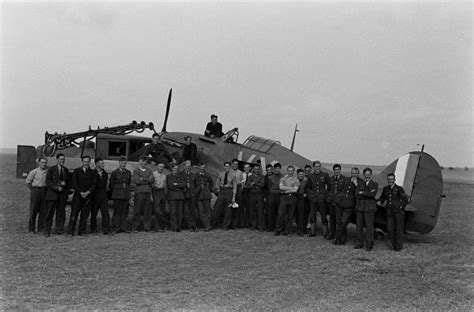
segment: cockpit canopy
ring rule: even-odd
[[[250,149],[252,149],[263,153],[267,153],[271,148],[272,146],[276,144],[280,145],[282,144],[278,141],[267,139],[253,135],[248,137],[242,145]]]

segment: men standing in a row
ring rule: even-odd
[[[165,167],[169,168],[169,164],[173,159],[166,148],[165,147],[160,141],[160,137],[158,133],[154,133],[152,136],[152,140],[151,144],[147,145],[146,150],[145,148],[144,155],[147,155],[145,156],[151,155],[153,159],[152,164],[165,163]]]
[[[337,204],[335,199],[342,190],[345,183],[345,177],[341,175],[341,164],[334,164],[333,169],[334,175],[329,178],[328,189],[328,197],[329,219],[329,230],[328,234],[326,238],[327,240],[331,240],[335,239],[336,227],[336,209]]]
[[[265,184],[265,180],[264,176],[260,173],[260,165],[256,164],[253,169],[252,175],[249,175],[244,186],[244,188],[249,190],[248,211],[249,213],[251,229],[254,230],[258,229],[259,231],[263,231],[265,226],[263,206],[263,191]]]
[[[374,243],[374,219],[377,208],[375,198],[378,188],[378,184],[371,179],[372,171],[370,168],[365,168],[363,172],[365,180],[364,183],[360,183],[356,189],[357,197],[357,207],[356,205],[357,215],[356,229],[357,237],[357,243],[354,248],[359,249],[363,248],[364,242],[365,241],[367,251],[371,251]],[[366,229],[365,238],[363,230],[364,224]]]
[[[282,178],[281,171],[281,164],[276,162],[273,166],[273,173],[269,176],[268,181],[268,201],[267,199],[268,205],[268,221],[267,225],[268,227],[267,231],[275,231],[275,226],[276,216],[278,213],[280,202],[281,193],[279,185],[280,185],[280,179]]]
[[[310,199],[311,204],[310,209],[310,221],[311,227],[309,236],[313,238],[316,234],[317,214],[318,211],[320,213],[323,235],[325,237],[327,237],[328,233],[327,206],[327,191],[329,183],[329,175],[326,173],[321,171],[321,165],[320,161],[313,161],[313,173],[308,176],[307,189],[308,195]]]
[[[31,192],[30,199],[29,224],[29,233],[35,233],[35,231],[41,232],[44,230],[46,213],[46,205],[45,201],[46,187],[47,163],[47,159],[41,156],[38,160],[39,164],[37,168],[30,171],[26,179],[26,184]],[[36,227],[36,221],[38,218],[38,223]]]
[[[153,170],[154,182],[152,186],[153,208],[153,213],[155,216],[155,231],[162,232],[164,231],[164,215],[166,204],[166,176],[164,172],[165,167],[164,163],[158,163],[156,170]]]
[[[222,137],[224,133],[222,131],[222,124],[217,121],[218,117],[217,115],[213,114],[211,116],[211,120],[207,125],[204,133],[206,137],[214,138],[218,137]]]
[[[404,209],[408,202],[408,198],[404,190],[401,186],[395,184],[395,176],[392,172],[387,175],[387,181],[388,185],[384,187],[381,195],[377,202],[377,205],[381,206],[385,203],[386,214],[387,218],[387,229],[392,246],[392,250],[397,251],[402,250],[403,246],[404,220]]]
[[[45,222],[45,235],[49,236],[51,232],[53,218],[56,214],[56,234],[61,234],[64,232],[65,214],[66,216],[65,207],[67,203],[68,194],[70,187],[71,175],[68,168],[64,167],[65,159],[65,155],[61,153],[56,155],[57,165],[49,169],[46,175],[46,180],[47,190],[45,195],[47,211]]]
[[[220,218],[224,213],[223,229],[227,231],[230,227],[234,208],[232,207],[235,202],[236,195],[237,191],[237,182],[235,176],[230,173],[231,167],[231,162],[224,162],[224,171],[219,173],[216,181],[216,185],[217,199],[214,206],[213,223],[215,228]]]
[[[147,162],[147,155],[142,155],[139,159],[139,167],[134,170],[132,177],[132,184],[134,187],[135,197],[135,201],[133,223],[133,232],[136,232],[140,224],[143,218],[144,231],[149,231],[151,227],[151,217],[152,213],[151,200],[151,186],[154,181],[154,176],[151,170],[145,166]]]
[[[276,228],[274,233],[277,237],[282,231],[284,235],[289,235],[290,228],[293,221],[295,209],[296,209],[296,201],[297,203],[296,193],[300,185],[298,178],[294,175],[295,171],[295,167],[291,165],[287,167],[287,175],[280,179],[279,188],[282,192],[280,200],[280,205],[278,211],[278,215]]]
[[[89,217],[91,204],[91,198],[96,186],[96,177],[94,172],[90,167],[90,163],[91,159],[90,156],[82,156],[82,167],[75,169],[72,175],[71,185],[74,191],[71,213],[69,224],[69,234],[74,235],[76,222],[80,212],[78,235],[86,234],[86,225]]]
[[[212,229],[209,219],[210,215],[210,206],[212,195],[211,195],[214,184],[211,177],[206,173],[206,169],[207,165],[202,163],[200,166],[200,170],[197,181],[200,185],[199,192],[197,200],[197,213],[204,227],[206,232]]]
[[[186,159],[184,170],[182,173],[186,184],[186,188],[184,190],[184,197],[183,208],[184,218],[186,223],[188,227],[192,232],[196,231],[196,222],[195,224],[196,216],[195,212],[196,208],[196,201],[199,190],[199,186],[196,175],[191,172],[191,161]]]
[[[95,171],[96,185],[92,200],[91,216],[90,225],[91,233],[97,233],[97,219],[98,211],[101,210],[102,225],[102,229],[104,234],[108,234],[110,231],[110,218],[108,210],[107,197],[107,191],[108,175],[104,169],[104,160],[100,157],[95,159]]]
[[[340,245],[344,245],[347,240],[347,226],[350,222],[355,207],[356,199],[355,200],[356,192],[356,188],[359,184],[363,183],[363,180],[359,178],[359,169],[355,167],[351,169],[351,179],[346,179],[343,189],[339,194],[339,195],[336,199],[336,217],[337,221],[336,228],[336,238],[333,244]]]
[[[178,170],[179,168],[178,164],[174,163],[176,164],[172,164],[172,170],[170,174],[166,177],[166,183],[168,192],[167,197],[169,206],[170,222],[171,230],[176,232],[180,232],[183,215],[183,204],[184,196],[183,192],[186,187],[186,183],[183,175],[179,174]]]
[[[131,178],[132,174],[131,174],[130,170],[126,169],[127,164],[127,160],[124,156],[119,159],[119,167],[111,173],[109,184],[110,194],[111,192],[111,198],[114,203],[114,211],[112,219],[113,226],[115,233],[125,232],[127,231],[126,226],[126,222],[129,212],[129,204],[131,196],[130,192]]]

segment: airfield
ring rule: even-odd
[[[474,240],[472,223],[474,219],[474,178],[471,170],[442,170],[445,177],[443,200],[437,226],[427,235],[406,235],[403,252],[388,251],[387,241],[377,240],[373,251],[354,250],[355,226],[350,225],[348,243],[344,246],[334,246],[319,235],[315,238],[285,237],[247,230],[199,232],[118,234],[114,235],[54,236],[47,238],[37,234],[28,234],[29,192],[23,180],[15,178],[16,154],[0,154],[0,237],[1,310],[219,310],[314,310],[325,311],[336,310],[357,311],[376,310],[399,311],[471,311],[474,307]]]

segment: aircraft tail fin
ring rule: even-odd
[[[403,187],[410,200],[406,208],[405,223],[405,229],[409,232],[416,232],[422,234],[430,232],[436,224],[438,218],[443,189],[443,183],[441,170],[437,161],[430,155],[423,152],[416,151],[402,156],[384,169],[381,173],[381,177],[385,177],[389,173],[395,173],[397,184]]]
[[[21,145],[17,145],[17,161],[16,174],[16,178],[21,178],[25,179],[30,171],[36,168],[36,164],[37,152],[36,148],[33,146]]]

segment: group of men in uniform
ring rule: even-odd
[[[374,220],[378,205],[386,210],[388,231],[393,250],[401,250],[404,227],[404,209],[408,199],[402,187],[395,184],[395,174],[388,174],[387,183],[380,197],[376,200],[378,185],[372,178],[372,169],[364,168],[362,180],[358,168],[352,168],[350,177],[342,176],[340,164],[333,165],[333,175],[323,172],[319,160],[301,170],[291,165],[286,168],[287,175],[282,175],[280,163],[266,165],[264,175],[260,164],[245,164],[241,172],[238,159],[225,163],[215,182],[206,171],[206,164],[199,164],[199,173],[193,173],[191,169],[196,163],[195,145],[186,137],[186,159],[182,158],[184,169],[179,172],[179,166],[159,141],[159,137],[153,135],[153,140],[139,160],[139,166],[132,172],[126,168],[127,159],[123,157],[118,160],[118,168],[111,173],[110,179],[104,169],[104,160],[100,158],[95,159],[95,169],[90,169],[90,156],[82,156],[82,166],[71,173],[64,165],[65,155],[57,154],[57,166],[47,169],[47,159],[40,158],[38,167],[29,173],[26,182],[31,191],[29,232],[41,231],[46,236],[50,236],[54,215],[56,221],[54,234],[64,233],[65,210],[69,189],[74,190],[68,230],[68,234],[75,235],[76,224],[79,217],[78,235],[85,235],[87,222],[90,216],[90,233],[97,233],[97,214],[101,210],[103,234],[130,232],[126,222],[129,215],[130,203],[134,208],[131,230],[135,232],[142,227],[146,231],[154,230],[162,233],[168,223],[172,231],[180,232],[184,221],[189,230],[196,231],[199,225],[206,231],[219,227],[221,223],[224,230],[243,228],[272,232],[276,235],[291,235],[292,225],[296,220],[298,236],[316,237],[317,217],[319,213],[322,235],[336,245],[344,245],[347,240],[347,226],[355,213],[357,239],[355,247],[372,250],[374,242]],[[156,166],[154,170],[147,168],[148,154]],[[109,217],[108,200],[113,200],[113,217]],[[218,197],[212,210],[211,206],[212,192]],[[165,167],[170,167],[171,173],[165,175]]]

